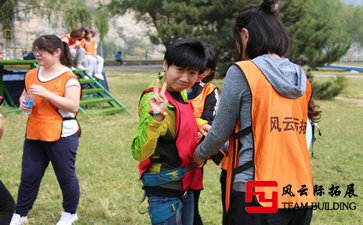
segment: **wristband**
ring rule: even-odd
[[[166,116],[167,114],[167,112],[162,111],[164,110],[158,111],[154,111],[150,110],[149,113],[151,116],[157,115],[161,115]]]

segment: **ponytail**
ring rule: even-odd
[[[275,16],[278,15],[279,2],[281,1],[277,0],[265,0],[261,3],[260,7],[265,13],[275,15]]]
[[[314,123],[318,123],[319,122],[321,117],[321,112],[323,111],[319,110],[320,106],[316,104],[315,103],[312,97],[311,99],[308,106],[308,116]]]
[[[70,67],[74,66],[74,65],[70,51],[68,44],[64,42],[62,42],[63,48],[61,48],[62,51],[60,59],[61,64],[66,65],[64,66]]]

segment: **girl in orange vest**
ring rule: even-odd
[[[102,74],[104,63],[104,59],[100,56],[97,53],[97,42],[95,38],[95,32],[91,29],[86,29],[85,32],[84,38],[82,41],[82,45],[86,51],[86,58],[90,63],[93,66],[92,70],[88,71],[89,75],[92,75],[98,79],[103,80],[104,80],[104,78]]]
[[[202,135],[199,131],[199,140],[205,136],[213,122],[216,110],[219,97],[218,91],[217,87],[210,83],[213,79],[215,75],[215,71],[217,64],[218,58],[217,53],[213,47],[207,43],[203,43],[206,55],[206,70],[198,76],[196,83],[192,87],[188,89],[188,97],[193,105],[195,117],[201,122],[197,122],[204,125],[200,129],[205,132]],[[194,198],[194,225],[202,225],[203,223],[200,215],[198,206],[200,193],[203,188],[203,182],[197,184],[195,183],[191,186],[191,190],[193,190]],[[196,173],[201,173],[201,178],[203,171],[203,167],[198,167]]]
[[[261,5],[247,5],[236,18],[233,28],[233,34],[240,57],[246,59],[231,65],[227,72],[224,82],[222,95],[214,122],[205,139],[198,147],[193,158],[199,164],[218,151],[221,146],[230,138],[228,157],[226,196],[227,224],[239,225],[280,224],[309,225],[312,217],[312,204],[316,201],[313,191],[313,185],[312,174],[305,136],[308,113],[308,108],[311,98],[311,86],[302,68],[284,57],[288,50],[289,42],[287,34],[282,23],[277,17],[278,0],[264,0]],[[289,209],[289,204],[304,204],[305,208],[297,208]],[[290,192],[284,192],[286,187],[291,187]]]
[[[80,128],[76,119],[76,116],[79,106],[81,91],[80,83],[77,77],[69,68],[72,64],[72,61],[68,45],[55,35],[45,35],[36,39],[33,43],[33,49],[39,68],[33,69],[27,72],[25,79],[25,89],[19,100],[20,104],[20,109],[26,111],[30,110],[25,101],[25,95],[34,95],[34,105],[28,118],[23,153],[21,181],[18,192],[18,197],[16,207],[16,211],[12,218],[11,225],[21,225],[27,223],[27,214],[31,210],[36,199],[41,181],[46,169],[51,161],[58,181],[62,191],[63,199],[63,211],[60,219],[57,225],[70,225],[79,218],[76,213],[79,200],[79,185],[75,169],[75,163],[78,145]]]

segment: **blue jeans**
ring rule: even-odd
[[[194,198],[193,194],[190,190],[187,197],[178,208],[173,216],[166,220],[159,223],[153,224],[154,225],[193,225],[194,213]],[[181,199],[180,198],[174,197],[165,197],[152,195],[148,195],[148,198],[149,208],[156,207],[157,207],[161,204],[165,204],[165,203],[177,200]]]

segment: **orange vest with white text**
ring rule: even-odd
[[[26,130],[26,138],[32,140],[39,140],[48,142],[57,141],[61,138],[63,122],[64,118],[62,116],[58,111],[58,108],[52,104],[49,100],[39,96],[34,96],[34,105],[31,113],[28,118]],[[65,92],[65,85],[69,79],[73,78],[78,80],[77,76],[71,72],[66,72],[59,76],[47,82],[43,82],[38,79],[38,73],[39,67],[31,70],[26,73],[25,84],[25,90],[29,90],[30,86],[34,84],[40,85],[44,87],[49,91],[59,96],[64,96]]]
[[[284,208],[283,202],[290,202],[299,204],[303,203],[311,206],[315,200],[312,173],[305,135],[308,112],[308,104],[310,100],[312,91],[310,83],[307,78],[306,90],[303,96],[295,99],[290,99],[282,96],[276,91],[256,65],[250,61],[241,61],[236,63],[242,70],[248,82],[252,96],[251,116],[253,141],[254,145],[254,156],[253,160],[254,172],[254,181],[276,181],[278,186],[276,188],[268,187],[255,187],[255,192],[264,192],[267,199],[272,199],[272,192],[278,192],[278,208]],[[229,169],[237,167],[238,159],[238,154],[233,154],[235,158],[229,161]],[[267,203],[259,200],[259,195],[256,195],[259,202],[262,206],[270,207],[272,203]],[[295,196],[284,193],[283,190],[287,190],[286,187],[291,187],[291,191]],[[230,142],[230,150],[235,145]],[[298,190],[304,190],[301,194]],[[229,181],[233,182],[233,178]]]

